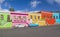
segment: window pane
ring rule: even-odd
[[[26,16],[23,16],[23,22],[26,22]]]
[[[30,15],[31,20],[32,19],[32,15]]]
[[[53,17],[55,19],[56,19],[54,15]]]
[[[16,19],[16,16],[14,16],[14,19]]]
[[[35,21],[36,20],[36,16],[34,16]]]
[[[18,16],[18,19],[21,20],[21,16]]]
[[[1,20],[4,20],[4,16],[2,14],[1,16]]]
[[[56,16],[56,19],[58,19],[58,16]]]
[[[53,16],[49,17],[52,18],[52,17]]]
[[[60,13],[59,15],[59,20],[60,18]]]
[[[40,16],[38,16],[38,20],[40,20]]]
[[[10,22],[10,15],[8,15],[7,18],[7,22]]]

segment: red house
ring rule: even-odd
[[[54,25],[55,24],[55,20],[56,19],[52,18],[52,12],[49,12],[41,11],[41,15],[42,19],[45,19],[47,24],[50,25]]]

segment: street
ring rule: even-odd
[[[8,29],[0,29],[0,37],[60,37],[60,26],[59,25],[57,26],[51,26],[39,27],[30,27],[20,28]]]

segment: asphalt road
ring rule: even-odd
[[[21,28],[9,29],[0,29],[0,37],[60,37],[60,26],[47,26],[49,27],[45,26],[47,27],[30,27],[32,28],[29,27],[25,28]]]

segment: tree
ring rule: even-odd
[[[15,11],[14,8],[10,8],[9,11]]]

